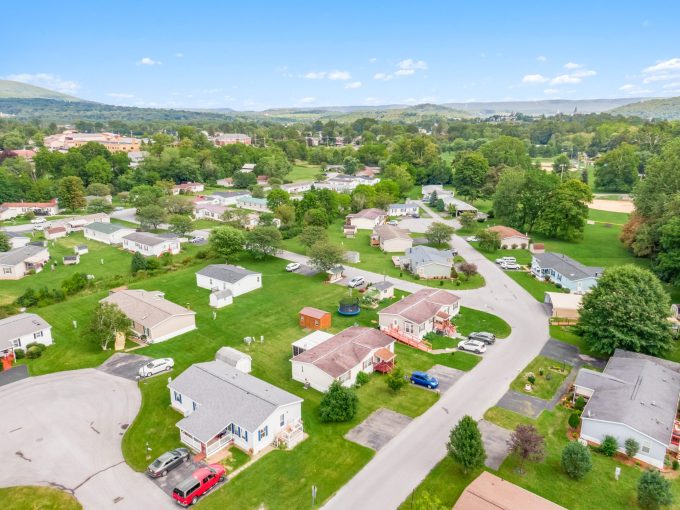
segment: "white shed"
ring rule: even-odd
[[[216,354],[216,360],[220,361],[242,372],[247,373],[251,373],[252,360],[251,356],[231,347],[221,347]]]
[[[230,290],[218,290],[210,293],[210,306],[214,308],[221,308],[229,305],[233,303],[233,296]]]

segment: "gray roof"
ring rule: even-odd
[[[124,229],[131,229],[131,227],[125,227],[125,226],[113,223],[94,222],[84,227],[87,229],[92,230],[106,234],[111,234]]]
[[[433,263],[441,264],[451,266],[452,264],[453,254],[451,250],[438,250],[434,248],[426,246],[415,246],[406,250],[405,255],[401,258],[407,260],[412,269],[416,269],[421,266]]]
[[[670,444],[671,436],[680,394],[680,364],[640,354],[620,350],[616,350],[602,373],[586,369],[580,369],[574,384],[593,390],[593,394],[583,412],[583,418],[588,419],[622,423],[666,445]]]
[[[196,272],[197,275],[201,275],[221,281],[231,283],[235,283],[241,280],[248,275],[260,274],[246,269],[242,267],[228,264],[213,264],[207,266]]]
[[[565,255],[551,252],[533,254],[534,259],[536,260],[542,269],[552,269],[572,281],[588,278],[596,278],[602,275],[604,268],[596,267],[586,266]]]
[[[5,252],[0,252],[0,265],[16,266],[16,265],[37,254],[45,250],[44,246],[37,246],[29,243],[28,245]]]
[[[232,296],[232,292],[227,289],[222,290],[215,291],[211,294],[213,295],[218,299],[224,299],[229,297]]]
[[[383,291],[388,289],[394,286],[394,284],[388,281],[380,281],[373,284],[373,287],[379,290]]]
[[[220,361],[212,361],[193,365],[169,383],[168,387],[198,403],[198,409],[177,423],[178,427],[203,442],[208,441],[232,423],[242,427],[251,432],[258,427],[281,406],[301,402],[301,398],[248,374],[242,372]]]
[[[123,237],[123,239],[149,246],[155,246],[163,243],[170,240],[162,236],[153,233],[145,232],[133,232]]]
[[[243,359],[249,359],[253,360],[251,356],[238,350],[234,348],[225,346],[219,349],[216,354],[216,360],[224,362],[233,367],[235,367],[238,362]]]
[[[416,208],[420,207],[416,204],[405,204],[397,203],[395,204],[390,204],[390,209],[409,209]]]
[[[11,341],[25,335],[30,334],[47,329],[52,327],[46,321],[36,314],[30,313],[21,313],[0,320],[0,349],[6,349],[11,347]]]
[[[250,193],[246,191],[230,191],[226,192],[216,191],[218,192],[213,192],[212,195],[215,196],[223,198],[229,198],[250,195]]]

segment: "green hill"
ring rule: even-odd
[[[619,115],[632,116],[636,116],[649,119],[654,119],[675,120],[680,119],[680,97],[665,98],[653,99],[623,106],[613,109],[610,113]]]
[[[0,80],[0,98],[25,99],[50,99],[70,102],[75,101],[83,101],[80,99],[72,96],[36,86],[20,82],[7,80]]]

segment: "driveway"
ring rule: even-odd
[[[134,381],[138,380],[138,373],[140,368],[151,360],[151,357],[139,355],[123,353],[116,353],[98,367],[98,369],[106,373]]]
[[[362,422],[347,433],[344,437],[349,440],[373,449],[377,451],[384,447],[387,443],[400,433],[404,427],[410,423],[412,419],[409,417],[391,410],[383,408],[379,408],[370,415]]]
[[[10,369],[5,371],[0,372],[0,386],[2,386],[24,379],[29,377],[28,370],[26,365],[16,365]]]
[[[134,419],[140,407],[141,396],[136,383],[95,369],[85,369],[29,378],[0,388],[0,407],[3,411],[0,423],[0,433],[4,439],[0,445],[0,454],[3,464],[0,474],[0,486],[37,485],[58,487],[76,496],[85,509],[107,510],[174,509],[175,505],[158,487],[143,474],[133,471],[124,461],[120,445],[123,434]]]
[[[501,407],[536,420],[542,411],[549,408],[550,401],[546,400],[530,395],[512,390],[508,390],[498,402],[497,406]]]
[[[498,470],[505,459],[508,455],[508,447],[507,442],[510,438],[512,431],[501,427],[485,420],[479,420],[478,425],[481,434],[487,456],[484,464],[491,469]]]
[[[452,387],[455,383],[465,372],[457,369],[442,365],[433,365],[427,372],[439,380],[439,391],[443,392]],[[448,354],[442,354],[438,356],[445,356]]]

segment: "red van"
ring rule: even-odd
[[[227,477],[223,466],[219,464],[211,464],[210,466],[197,469],[191,476],[180,483],[173,489],[172,498],[179,504],[186,507],[195,504],[200,496],[204,495],[216,485]]]

